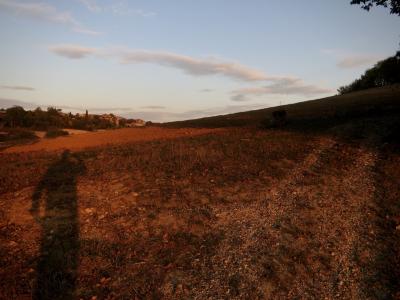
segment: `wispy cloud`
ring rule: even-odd
[[[159,110],[167,108],[165,106],[153,105],[147,105],[149,106],[144,106],[140,108],[144,109]]]
[[[167,52],[129,49],[106,49],[92,48],[75,45],[56,45],[49,48],[50,51],[58,55],[73,59],[79,59],[84,58],[90,55],[95,55],[100,58],[116,58],[121,64],[132,64],[147,63],[160,65],[178,69],[193,76],[201,76],[220,75],[237,80],[251,82],[264,82],[269,84],[261,87],[252,87],[233,91],[231,99],[237,102],[248,101],[250,96],[256,96],[270,94],[284,94],[310,96],[314,95],[331,93],[332,90],[314,85],[306,84],[299,78],[291,76],[278,76],[268,75],[264,72],[236,62],[231,62],[213,58],[207,58],[201,59],[179,54]],[[210,89],[203,89],[202,92],[210,92]]]
[[[5,85],[1,85],[0,88],[3,89],[13,90],[22,91],[35,91],[35,88],[27,86],[13,86]]]
[[[206,89],[208,88],[200,90],[200,92],[205,93],[209,93],[214,91],[214,89]]]
[[[248,81],[260,81],[274,79],[274,77],[269,77],[263,72],[241,64],[236,62],[229,62],[217,60],[212,58],[206,59],[201,59],[174,53],[157,51],[118,49],[110,49],[112,50],[90,48],[77,45],[57,45],[49,47],[49,50],[55,54],[69,58],[76,59],[83,58],[89,55],[94,54],[104,58],[109,57],[115,57],[123,64],[130,64],[147,63],[160,65],[180,69],[186,73],[194,76],[221,75],[239,80]]]
[[[13,14],[17,16],[25,17],[37,20],[61,24],[69,27],[73,30],[77,32],[86,34],[95,35],[100,34],[99,32],[89,29],[85,27],[78,21],[68,12],[59,11],[57,8],[48,4],[40,2],[20,2],[8,0],[0,0],[0,10]]]
[[[0,98],[0,108],[9,108],[15,106],[21,106],[25,108],[26,109],[34,109],[41,105],[34,104],[36,103],[22,101],[14,99],[12,99]]]
[[[121,63],[125,64],[146,63],[151,63],[176,68],[194,76],[217,75],[223,75],[235,79],[249,81],[259,81],[268,79],[264,72],[252,68],[235,62],[230,62],[220,61],[212,58],[208,59],[201,59],[174,53],[153,51],[137,50],[124,50],[117,53],[117,54]]]
[[[112,11],[113,14],[123,16],[133,16],[135,15],[143,17],[153,17],[157,15],[155,12],[142,10],[143,9],[131,9],[127,4],[123,2],[119,2],[119,3],[112,5],[109,10]]]
[[[323,53],[336,59],[337,63],[336,62],[337,67],[343,69],[347,69],[363,67],[372,66],[380,60],[385,57],[382,55],[362,53],[351,53],[351,52],[339,49],[323,49],[322,52]]]
[[[89,10],[93,12],[99,12],[103,10],[101,6],[98,4],[96,0],[77,0],[82,4]]]
[[[156,111],[151,110],[133,111],[122,115],[129,118],[140,118],[146,120],[160,122],[164,122],[184,120],[227,114],[245,111],[264,108],[268,106],[264,104],[247,104],[245,105],[230,105],[215,107],[204,109],[189,110],[182,112]]]
[[[106,12],[111,13],[115,15],[122,16],[133,16],[135,15],[143,17],[152,17],[158,15],[154,12],[150,11],[146,11],[142,9],[134,9],[130,7],[126,1],[117,1],[109,5],[101,5],[95,0],[77,0],[82,4],[90,11],[94,13]]]
[[[251,94],[251,92],[247,90],[251,89],[249,88],[245,91],[244,89],[242,90],[233,91],[232,93],[231,100],[237,102],[246,102],[250,100],[248,97],[249,94]],[[254,89],[258,89],[260,88],[256,88]],[[259,95],[258,93],[257,95]]]
[[[89,35],[91,35],[95,36],[103,34],[103,32],[95,31],[87,28],[81,27],[75,27],[73,30],[78,33]]]
[[[55,46],[51,46],[50,45],[49,50],[54,53],[61,56],[72,59],[80,59],[96,53],[96,48],[85,47],[76,45],[57,45]]]
[[[314,85],[305,84],[301,79],[297,78],[291,78],[289,79],[282,79],[268,85],[260,87],[255,87],[245,88],[233,91],[231,99],[236,102],[243,102],[251,100],[251,96],[276,95],[292,95],[311,96],[327,94],[333,93],[334,91],[330,89]]]
[[[373,65],[380,60],[380,57],[379,57],[375,55],[360,55],[356,56],[355,55],[351,56],[345,57],[338,61],[337,66],[340,68],[346,68],[344,69],[352,68],[356,68],[364,66],[371,66]]]

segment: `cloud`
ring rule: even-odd
[[[313,85],[305,84],[301,79],[297,78],[289,78],[287,79],[282,79],[265,86],[259,87],[253,87],[240,89],[232,92],[231,100],[237,102],[241,102],[250,101],[249,96],[253,96],[274,95],[293,95],[312,96],[333,93],[334,91],[330,89]]]
[[[384,55],[369,54],[363,53],[352,53],[345,50],[339,49],[322,49],[321,52],[326,55],[331,56],[337,60],[336,66],[342,69],[359,68],[359,67],[372,66],[380,60],[384,58]]]
[[[249,104],[247,105],[230,105],[210,108],[204,109],[190,110],[182,112],[177,113],[165,111],[134,111],[121,115],[127,118],[139,118],[147,121],[166,122],[192,119],[213,116],[233,113],[251,110],[265,108],[269,106],[262,104]]]
[[[77,27],[73,29],[75,30],[74,31],[78,33],[89,35],[97,36],[103,34],[102,32],[96,31],[89,29],[81,27]]]
[[[125,3],[121,2],[111,6],[109,9],[113,14],[123,16],[130,16],[137,15],[143,17],[153,17],[157,15],[155,12],[147,11],[140,9],[132,9],[128,7]]]
[[[82,4],[89,10],[93,12],[99,12],[103,10],[101,6],[99,5],[98,4],[96,0],[77,0]]]
[[[205,93],[213,92],[215,90],[213,89],[203,89],[199,91]]]
[[[331,93],[332,90],[312,85],[306,84],[299,78],[291,76],[276,76],[268,75],[262,71],[246,66],[236,62],[230,62],[214,58],[201,59],[179,54],[167,52],[129,49],[103,49],[83,47],[78,45],[58,45],[48,48],[54,53],[58,55],[73,59],[80,59],[92,55],[105,59],[108,58],[115,58],[123,64],[130,64],[149,63],[178,69],[192,76],[201,76],[220,75],[237,80],[251,82],[264,82],[270,84],[260,87],[254,87],[238,90],[233,92],[232,100],[238,102],[248,101],[248,96],[252,95],[277,94],[289,94],[309,96],[314,95]],[[202,92],[211,92],[211,89],[203,89]]]
[[[232,94],[231,100],[237,102],[245,102],[250,100],[246,97],[247,95],[246,91],[237,91],[233,93],[238,93],[233,95]]]
[[[3,89],[13,90],[26,91],[34,91],[35,89],[36,88],[25,86],[15,86],[1,85],[0,88]]]
[[[72,59],[80,59],[96,53],[96,48],[82,47],[83,46],[73,45],[58,45],[56,46],[51,46],[50,45],[49,50],[54,53],[61,56]]]
[[[50,51],[61,56],[74,59],[83,58],[92,54],[96,54],[101,57],[115,57],[123,64],[127,64],[150,63],[179,69],[190,75],[196,76],[219,75],[223,75],[234,79],[246,81],[251,81],[274,80],[274,77],[269,77],[263,72],[235,62],[227,62],[214,59],[199,59],[183,55],[168,52],[139,50],[109,50],[90,48],[77,45],[56,45],[49,48]]]
[[[96,0],[77,0],[82,4],[90,11],[94,13],[107,12],[120,16],[132,16],[137,15],[143,17],[152,17],[157,15],[155,12],[147,11],[140,9],[134,9],[130,8],[128,4],[124,1],[119,1],[108,6],[104,5],[100,5]]]
[[[33,19],[55,23],[61,24],[69,27],[73,30],[80,33],[95,35],[100,34],[100,33],[86,28],[78,21],[68,12],[62,12],[58,10],[54,7],[48,4],[40,2],[19,2],[8,0],[0,0],[0,9],[7,12],[11,13],[17,16],[27,17]]]
[[[238,63],[221,61],[212,58],[210,59],[200,59],[175,53],[154,51],[138,50],[124,50],[122,51],[118,51],[117,55],[121,63],[126,64],[145,63],[149,63],[176,68],[181,70],[188,74],[195,76],[217,75],[223,75],[235,79],[247,81],[259,81],[268,79],[264,72],[260,71]]]
[[[21,106],[25,108],[26,109],[34,109],[41,105],[34,104],[36,103],[22,101],[14,99],[10,99],[0,98],[0,108],[9,108],[15,106]]]
[[[148,109],[155,110],[164,109],[167,107],[163,106],[154,105],[151,105],[147,106],[140,107],[143,109]]]
[[[351,56],[345,57],[339,60],[337,64],[337,67],[346,69],[351,68],[356,68],[364,66],[371,66],[373,65],[381,59],[377,56],[373,55],[360,55],[358,56]]]
[[[152,17],[157,15],[157,13],[149,11],[145,11],[141,9],[135,9],[130,11],[131,14],[138,15],[144,17]]]

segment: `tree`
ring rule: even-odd
[[[400,83],[400,51],[398,51],[395,56],[390,57],[377,63],[373,68],[367,70],[361,77],[362,78],[357,79],[347,86],[343,86],[338,89],[338,94],[344,94],[356,91],[370,88],[379,87]]]
[[[351,3],[353,5],[361,5],[362,8],[368,11],[374,6],[377,6],[390,7],[390,13],[392,14],[396,14],[400,16],[400,0],[352,0]]]
[[[5,118],[6,122],[11,127],[20,127],[24,126],[24,119],[26,115],[26,112],[23,107],[19,106],[14,106],[12,107],[7,109]]]

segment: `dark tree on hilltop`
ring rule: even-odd
[[[375,6],[379,6],[390,7],[390,13],[392,14],[396,14],[400,16],[400,0],[352,0],[351,3],[352,5],[356,4],[357,5],[361,5],[362,8],[368,11],[375,5]]]
[[[396,55],[388,58],[379,62],[373,67],[369,69],[358,79],[357,79],[350,84],[345,86],[340,87],[338,90],[339,94],[344,94],[356,91],[372,88],[386,86],[400,83],[400,51],[398,51]]]

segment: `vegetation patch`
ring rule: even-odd
[[[19,140],[32,140],[37,138],[37,137],[33,131],[26,129],[21,129],[17,128],[19,129],[4,129],[0,131],[0,142],[14,141]]]
[[[64,130],[58,129],[51,129],[47,131],[45,137],[48,138],[55,138],[61,136],[65,136],[69,135],[69,132]]]

